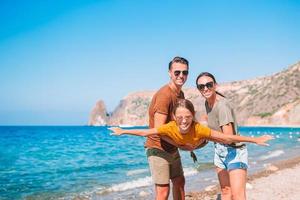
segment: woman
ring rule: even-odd
[[[221,200],[246,200],[246,183],[248,163],[248,155],[246,145],[241,143],[223,144],[215,143],[215,149],[214,164],[215,164],[221,189]],[[216,91],[217,83],[214,76],[207,72],[203,72],[197,77],[196,81],[197,87],[201,94],[206,99],[205,104],[208,120],[208,127],[220,131],[223,135],[230,136],[237,135],[237,125],[234,112],[228,101],[223,95]]]
[[[147,136],[156,134],[160,134],[163,138],[168,137],[173,140],[176,144],[189,146],[194,149],[206,140],[216,141],[225,143],[230,144],[233,142],[248,142],[255,143],[261,145],[269,145],[264,142],[266,142],[274,137],[267,135],[255,138],[235,135],[226,135],[219,132],[211,129],[205,126],[200,125],[199,123],[194,121],[195,110],[193,104],[188,100],[184,99],[180,99],[176,104],[173,111],[173,117],[175,120],[161,126],[157,128],[147,129],[123,129],[115,127],[109,129],[113,131],[113,135],[120,135],[125,134],[141,136]]]

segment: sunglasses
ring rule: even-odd
[[[184,121],[189,121],[193,119],[193,116],[183,116],[185,117],[181,116],[175,116],[175,117],[177,121],[181,121],[186,120]]]
[[[188,70],[180,71],[181,70],[177,70],[173,72],[175,73],[174,74],[176,77],[180,75],[181,72],[184,76],[186,76],[188,75]]]
[[[205,88],[206,86],[208,90],[209,89],[213,88],[214,84],[214,82],[208,82],[205,84],[198,84],[197,86],[198,90],[203,91]]]

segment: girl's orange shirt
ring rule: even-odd
[[[198,123],[199,122],[193,122],[191,126],[190,131],[187,133],[183,134],[179,132],[179,128],[174,120],[170,122],[161,126],[157,128],[158,134],[170,137],[176,143],[180,145],[190,144],[195,145],[197,145],[206,138],[209,138],[211,134],[211,129]]]

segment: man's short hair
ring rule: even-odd
[[[179,63],[187,65],[189,68],[189,64],[188,60],[182,57],[177,56],[173,58],[172,61],[169,62],[169,69],[170,71],[173,63]]]

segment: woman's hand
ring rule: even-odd
[[[124,134],[124,130],[118,127],[112,127],[107,129],[111,130],[113,133],[110,135],[120,135]]]
[[[257,145],[268,146],[270,145],[266,143],[268,141],[274,139],[274,137],[270,135],[265,135],[255,138],[255,142]]]

